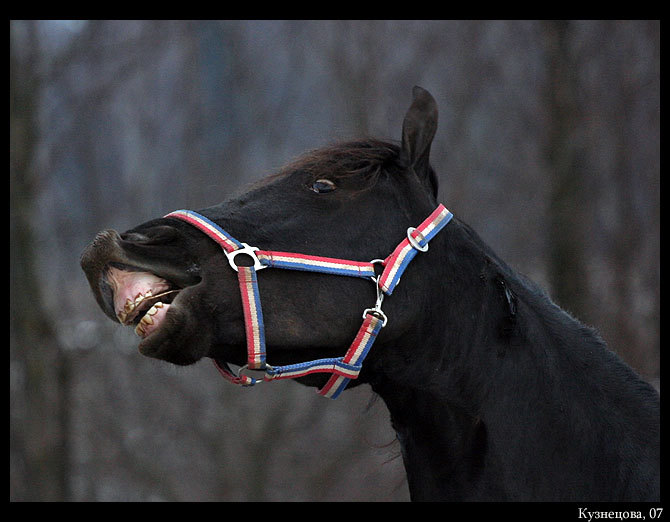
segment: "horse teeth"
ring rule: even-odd
[[[160,298],[163,294],[159,293],[155,296],[153,296],[153,292],[150,288],[146,293],[138,293],[134,300],[130,298],[127,298],[124,309],[117,312],[117,317],[121,323],[126,324],[130,316],[137,310],[141,303],[149,299],[156,298]],[[141,336],[145,333],[141,325],[143,321],[147,325],[152,325],[154,321],[150,318],[157,313],[159,309],[165,306],[164,302],[157,301],[145,312],[136,329],[136,333]],[[164,292],[165,295],[172,292]]]
[[[117,315],[121,322],[125,322],[128,316],[138,307],[140,303],[147,299],[152,297],[154,292],[150,289],[145,293],[139,292],[134,299],[127,298],[123,310],[119,311]]]
[[[152,316],[153,315],[159,311],[157,310],[164,307],[163,303],[159,301],[154,304],[149,312]]]

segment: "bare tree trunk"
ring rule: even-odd
[[[36,116],[39,93],[39,82],[36,70],[37,40],[34,22],[23,24],[29,43],[25,55],[19,56],[14,45],[10,53],[10,381],[11,396],[10,403],[10,499],[21,501],[62,501],[68,499],[68,454],[67,433],[68,419],[67,390],[68,372],[64,355],[57,342],[54,328],[42,303],[38,279],[33,261],[36,248],[31,222],[36,185],[32,164],[37,138],[37,125]]]
[[[546,21],[543,27],[547,66],[547,85],[546,100],[549,117],[549,127],[546,150],[550,176],[549,209],[549,276],[553,298],[560,305],[578,317],[584,319],[588,309],[588,301],[583,232],[585,218],[582,171],[579,162],[575,130],[578,124],[578,114],[576,98],[576,79],[574,65],[570,55],[569,43],[570,21]]]

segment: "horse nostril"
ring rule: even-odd
[[[109,257],[117,249],[118,241],[120,238],[119,234],[115,230],[110,229],[99,232],[94,239],[83,251],[80,260],[80,264],[85,272],[92,272],[101,271],[105,263],[100,260]]]

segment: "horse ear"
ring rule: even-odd
[[[406,114],[403,122],[400,158],[401,162],[416,173],[422,181],[429,183],[434,192],[437,191],[435,175],[429,164],[430,148],[437,129],[438,115],[437,103],[431,94],[426,90],[416,85],[412,90],[413,100]]]

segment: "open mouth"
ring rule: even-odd
[[[181,289],[172,283],[152,273],[130,266],[117,263],[111,263],[105,273],[105,280],[111,289],[115,314],[120,323],[127,326],[135,325],[135,333],[143,339],[155,332],[163,322],[173,301]]]

